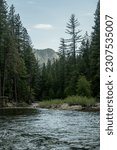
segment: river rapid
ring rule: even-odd
[[[1,111],[0,109],[0,150],[99,150],[100,140],[99,129],[100,131],[99,124],[99,112],[87,112],[58,110],[38,109],[27,111],[25,109],[17,110],[8,109],[10,110]]]

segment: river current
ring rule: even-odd
[[[16,111],[12,111],[13,113],[9,112],[12,110],[8,110],[7,110],[6,114],[1,111],[0,112],[0,150],[99,150],[100,141],[99,128],[99,112],[88,112],[72,111],[54,110],[40,109],[36,109],[36,111],[31,111],[31,110],[27,112],[23,110],[18,110],[19,113],[21,111],[21,113],[17,114]]]

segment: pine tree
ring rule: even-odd
[[[91,48],[91,70],[92,86],[93,96],[99,97],[100,93],[100,2],[98,2],[97,7],[95,14],[95,26],[93,27],[94,31],[92,33]]]
[[[23,53],[24,53],[24,58],[23,56],[25,64],[27,72],[27,78],[28,82],[29,92],[28,102],[31,103],[29,102],[33,101],[34,91],[35,81],[37,76],[38,70],[38,64],[32,51],[32,49],[30,46],[26,48]]]
[[[76,62],[76,55],[78,48],[78,43],[81,42],[81,38],[82,40],[80,33],[82,31],[76,28],[79,27],[80,23],[79,25],[78,19],[76,19],[74,14],[72,14],[70,18],[69,23],[67,23],[67,26],[66,33],[72,37],[69,39],[67,39],[68,44],[69,43],[68,47],[69,45],[68,50],[68,54],[70,54],[73,58],[73,63],[75,66]]]
[[[64,95],[65,81],[66,76],[65,78],[65,76],[66,72],[65,74],[66,70],[66,64],[67,50],[67,46],[64,38],[61,38],[60,42],[59,53],[59,63],[58,61],[59,65],[59,73],[58,71],[59,78],[60,82],[59,80],[59,87],[58,92],[57,96],[58,94],[60,98],[63,98],[65,94]]]
[[[72,14],[68,23],[67,22],[67,27],[66,32],[70,37],[70,38],[66,40],[68,44],[67,49],[67,55],[66,70],[65,77],[66,75],[65,87],[65,91],[66,95],[75,95],[76,93],[76,86],[78,73],[76,69],[76,62],[77,54],[79,54],[78,45],[81,41],[82,37],[80,34],[81,30],[78,29],[79,25],[80,25],[78,21],[78,19],[76,19],[74,14]]]
[[[7,43],[9,44],[7,48],[8,49],[7,60],[6,58],[7,62],[7,66],[8,72],[9,78],[10,76],[9,83],[11,85],[8,85],[9,89],[9,91],[12,91],[12,95],[10,92],[9,94],[12,100],[13,98],[15,101],[16,102],[20,101],[19,97],[21,98],[21,96],[20,96],[22,92],[19,86],[20,85],[19,82],[21,82],[21,77],[25,75],[23,74],[26,74],[26,70],[23,58],[20,57],[20,54],[18,48],[17,38],[16,25],[17,27],[15,20],[16,22],[15,18],[16,14],[15,16],[15,9],[13,5],[10,7],[10,11],[8,16],[9,32],[9,39]]]
[[[23,37],[22,33],[23,35],[23,27],[22,23],[20,19],[20,15],[19,14],[15,14],[14,18],[15,16],[14,20],[15,18],[15,30],[16,40],[16,44],[18,51],[20,54],[21,55],[22,55],[23,47],[23,39],[24,41]]]
[[[6,46],[6,40],[8,31],[7,28],[8,27],[7,20],[7,5],[5,0],[0,0],[0,96],[4,96],[5,92],[5,88],[6,74],[6,55],[7,51]]]
[[[64,38],[61,38],[60,41],[59,52],[59,56],[61,60],[62,58],[64,62],[66,56],[67,50],[67,46]]]
[[[90,78],[90,42],[89,37],[87,31],[86,33],[83,40],[82,39],[81,45],[79,49],[80,53],[77,57],[77,66],[80,73],[80,74],[85,75],[89,80]]]

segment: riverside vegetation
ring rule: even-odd
[[[48,60],[47,64],[40,65],[38,61],[37,61],[33,52],[33,47],[30,38],[26,29],[21,22],[20,15],[15,13],[15,9],[13,5],[9,8],[5,0],[0,0],[0,101],[0,105],[6,98],[8,102],[20,104],[24,102],[30,104],[35,101],[42,101],[38,103],[42,107],[50,107],[51,104],[58,105],[65,103],[72,105],[93,106],[97,102],[99,102],[100,88],[100,5],[98,1],[96,12],[94,16],[94,24],[93,29],[90,37],[86,31],[86,35],[81,35],[80,24],[78,20],[74,14],[71,15],[66,27],[66,34],[70,37],[67,39],[61,38],[60,42],[60,46],[58,51],[59,59],[53,60],[53,62]]]
[[[49,100],[41,102],[39,102],[38,107],[43,108],[55,109],[66,110],[71,110],[86,111],[99,111],[100,109],[99,103],[96,103],[96,99],[95,98],[91,98],[78,96],[70,96],[64,99]]]
[[[70,105],[77,105],[88,106],[95,105],[95,99],[93,98],[82,97],[76,96],[71,96],[69,97],[68,97],[64,99],[49,100],[42,102],[41,102],[38,104],[42,107],[47,107],[45,106],[50,107],[53,105],[57,105],[55,106],[60,105],[66,103]]]

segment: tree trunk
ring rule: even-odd
[[[14,78],[14,97],[16,104],[18,102],[17,99],[17,81],[15,75]]]
[[[30,73],[30,82],[29,80],[30,84],[30,87],[29,85],[30,89],[29,100],[29,105],[31,103],[31,99],[32,95],[31,97],[32,93],[32,85],[31,81],[32,83],[31,75]]]
[[[4,57],[4,67],[3,74],[3,78],[2,91],[2,96],[5,96],[5,83],[6,79],[5,81],[6,73],[6,61]]]

